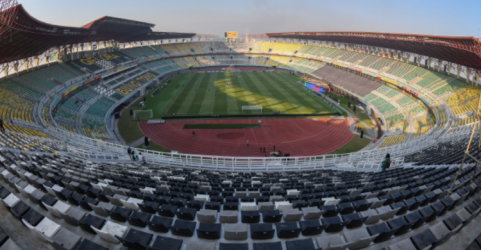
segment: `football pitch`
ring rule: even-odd
[[[177,76],[157,95],[148,99],[142,110],[152,110],[153,114],[152,119],[158,119],[164,116],[199,116],[222,115],[248,115],[271,114],[278,112],[282,114],[322,114],[337,112],[323,101],[278,73],[254,72],[217,72],[215,73],[185,73]],[[262,106],[262,110],[258,109],[250,110],[243,110],[242,106],[253,106],[255,105]]]

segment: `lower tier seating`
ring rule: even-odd
[[[231,173],[183,169],[131,163],[107,162],[92,163],[82,159],[57,155],[19,154],[3,151],[0,155],[0,198],[5,208],[1,210],[4,219],[20,221],[42,245],[61,246],[65,249],[287,249],[333,249],[356,249],[389,245],[389,249],[422,249],[440,246],[463,229],[481,211],[480,178],[474,175],[473,164],[465,165],[455,182],[457,167],[400,167],[381,172],[344,171],[329,169],[315,171],[256,173]],[[453,182],[453,193],[447,194]]]

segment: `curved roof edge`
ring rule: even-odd
[[[5,9],[0,9],[0,63],[5,63],[40,55],[51,48],[75,44],[104,41],[131,42],[151,40],[170,39],[191,38],[195,36],[195,33],[160,32],[154,32],[151,28],[155,26],[154,24],[106,16],[98,19],[82,27],[69,27],[45,23],[31,16],[24,8],[21,3]]]
[[[330,31],[328,32],[295,32],[267,33],[266,35],[271,38],[305,39],[314,40],[359,44],[385,48],[424,55],[446,61],[469,67],[477,70],[481,70],[481,42],[478,38],[470,37],[441,36],[394,33],[365,32]]]

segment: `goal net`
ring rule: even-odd
[[[263,107],[260,105],[248,105],[246,106],[242,106],[242,114],[263,114]]]
[[[134,119],[151,119],[153,117],[153,113],[152,110],[135,110],[134,113]]]

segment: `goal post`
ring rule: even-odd
[[[246,106],[242,106],[242,111],[241,109],[242,114],[245,114],[247,110],[248,111],[250,112],[247,113],[251,113],[250,111],[260,111],[261,114],[263,114],[263,107],[260,105],[248,105]]]
[[[147,119],[152,119],[153,115],[153,111],[151,109],[149,110],[135,110],[134,113],[134,119],[138,119],[142,120]]]

